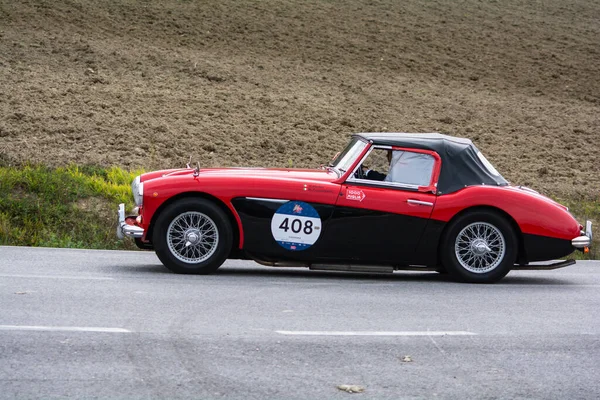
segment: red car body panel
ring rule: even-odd
[[[339,206],[380,211],[389,213],[402,214],[422,218],[429,218],[433,207],[409,203],[408,200],[414,200],[432,203],[433,206],[438,198],[435,194],[437,181],[439,177],[441,165],[441,160],[438,154],[428,150],[414,149],[392,146],[393,150],[407,151],[428,154],[434,157],[435,162],[430,183],[428,186],[419,187],[418,191],[406,191],[384,187],[372,186],[367,186],[347,181],[350,176],[352,171],[358,167],[357,163],[368,150],[364,151],[350,170],[342,177],[338,181],[341,185],[340,197],[335,205]]]
[[[543,236],[560,239],[570,240],[580,234],[580,225],[567,210],[565,207],[546,197],[528,190],[524,190],[511,186],[496,187],[488,186],[472,186],[447,195],[439,196],[432,214],[431,219],[447,222],[459,213],[466,209],[484,206],[500,209],[513,218],[518,225],[522,233]]]
[[[238,210],[234,204],[241,201],[290,200],[331,207],[331,212],[324,226],[340,235],[353,228],[353,221],[368,221],[362,226],[374,235],[379,235],[377,222],[391,215],[382,226],[397,226],[394,221],[406,221],[413,231],[403,231],[392,246],[399,245],[414,246],[414,253],[422,256],[426,265],[437,263],[437,247],[442,239],[445,226],[461,213],[477,207],[495,208],[510,216],[517,226],[522,236],[521,245],[531,255],[520,260],[524,262],[546,259],[544,255],[561,256],[571,250],[571,240],[581,234],[581,226],[564,206],[532,190],[506,185],[506,180],[497,185],[459,185],[444,193],[440,184],[442,171],[447,175],[456,173],[452,168],[444,170],[444,162],[452,164],[447,154],[421,148],[390,146],[384,148],[430,154],[435,160],[431,180],[428,186],[408,188],[392,187],[373,181],[369,182],[353,179],[353,173],[371,147],[366,146],[350,167],[340,175],[332,169],[268,169],[262,168],[170,169],[143,174],[139,179],[143,183],[144,201],[140,209],[141,220],[135,224],[144,229],[142,241],[151,242],[152,225],[160,211],[169,201],[190,194],[214,198],[229,210],[237,225],[239,236],[238,249],[245,250],[245,237],[256,232],[245,232],[243,218],[253,219],[248,225],[260,230],[261,237],[270,235],[264,224],[257,228],[256,217],[247,206],[243,212]],[[331,237],[324,239],[331,246],[333,253],[340,254],[340,249]],[[273,237],[264,237],[273,247],[269,251],[279,254]],[[296,252],[291,257],[300,257],[311,252]],[[553,253],[544,249],[555,246],[559,249]],[[252,238],[255,252],[257,235]],[[346,245],[361,243],[347,240]],[[369,243],[376,246],[378,242],[376,238]],[[362,254],[372,254],[365,250]]]
[[[298,200],[307,202],[368,209],[391,213],[404,214],[446,222],[468,208],[486,206],[502,210],[514,219],[523,233],[568,240],[579,235],[580,225],[563,206],[546,197],[530,191],[512,187],[473,186],[447,195],[437,196],[430,192],[392,190],[382,187],[373,187],[348,183],[337,184],[340,180],[335,173],[322,170],[252,169],[202,169],[196,178],[190,169],[157,171],[142,175],[146,194],[141,227],[147,231],[151,218],[164,202],[183,193],[205,193],[218,199],[229,208],[236,219],[240,233],[239,248],[243,247],[243,228],[240,220],[230,200],[237,197],[249,197]],[[434,203],[433,207],[409,204],[409,199]],[[352,191],[356,193],[362,200],[352,195]],[[439,175],[438,166],[435,175]]]
[[[433,206],[437,200],[437,196],[431,193],[426,193],[392,190],[388,188],[378,187],[361,186],[345,183],[342,186],[337,206],[372,210],[395,214],[401,214],[421,218],[429,218],[434,207],[414,204],[409,203],[408,200],[414,200],[432,203]],[[359,201],[356,196],[364,198]]]
[[[241,221],[231,202],[234,197],[248,197],[282,199],[291,199],[315,203],[334,205],[339,195],[341,185],[333,183],[339,179],[334,171],[318,170],[261,169],[208,169],[200,170],[198,176],[194,176],[193,170],[170,170],[150,173],[142,175],[141,180],[144,184],[144,190],[146,194],[143,209],[143,221],[140,226],[148,233],[151,220],[160,206],[170,199],[185,193],[203,193],[216,198],[226,205],[235,217],[240,234],[239,249],[243,247],[244,233]]]

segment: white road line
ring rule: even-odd
[[[470,336],[477,335],[476,333],[465,331],[276,331],[276,333],[287,335],[319,336]]]
[[[75,280],[114,280],[114,278],[108,277],[103,277],[69,276],[47,275],[29,275],[7,274],[0,274],[0,277],[7,278],[22,278],[45,279],[65,279],[70,280],[68,279]]]
[[[500,287],[505,288],[510,287],[519,288],[561,288],[566,289],[582,287],[588,288],[595,288],[600,287],[600,284],[576,284],[564,283],[550,284],[521,284],[517,283],[511,284],[505,284],[500,283],[492,285],[495,287]]]
[[[113,333],[130,333],[131,331],[125,329],[119,328],[88,327],[71,327],[49,326],[30,326],[8,325],[0,325],[0,330],[11,330],[34,331],[51,331],[74,332],[90,332]]]
[[[73,248],[66,248],[48,247],[38,246],[34,247],[24,246],[0,246],[0,250],[5,248],[15,250],[21,250],[44,251],[49,251],[47,250],[56,251],[62,251],[66,252],[70,251],[83,252],[97,252],[124,253],[128,253],[133,256],[138,257],[140,252],[136,251],[128,250],[119,250],[97,249]],[[141,253],[144,254],[153,254],[151,253]]]

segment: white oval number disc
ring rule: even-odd
[[[274,238],[280,246],[292,251],[298,251],[307,249],[317,241],[320,235],[322,223],[318,213],[310,204],[298,201],[291,201],[282,205],[273,216],[271,223],[271,230]]]

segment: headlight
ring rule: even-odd
[[[135,203],[138,207],[143,205],[143,184],[140,180],[140,176],[137,176],[133,181],[131,187],[132,187],[132,191]]]

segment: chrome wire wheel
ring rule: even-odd
[[[506,241],[500,230],[492,224],[484,222],[474,222],[463,228],[456,237],[454,249],[456,257],[461,266],[471,273],[482,274],[492,271],[502,263],[506,252]]]
[[[207,260],[214,254],[218,246],[219,240],[219,235],[217,227],[214,221],[204,213],[194,211],[190,211],[181,214],[173,219],[167,229],[167,242],[170,252],[180,261],[191,264],[197,264]]]

